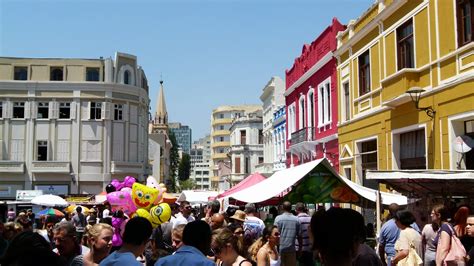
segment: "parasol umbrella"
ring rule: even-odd
[[[64,216],[64,212],[63,214],[62,212],[58,210],[53,208],[48,208],[50,209],[45,209],[37,213],[37,214],[41,216],[42,215],[55,216],[59,217],[63,217]]]
[[[56,195],[48,194],[44,195],[37,196],[31,200],[31,203],[36,205],[49,206],[47,207],[62,206],[66,206],[68,205],[67,201],[60,197]]]
[[[83,208],[82,209],[82,213],[87,213],[89,212],[89,208],[79,205],[71,205],[67,207],[64,210],[65,212],[72,213],[76,212],[76,208],[79,207]]]

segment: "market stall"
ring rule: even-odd
[[[258,173],[253,173],[234,186],[222,193],[218,195],[217,194],[217,198],[223,198],[233,194],[244,189],[252,186],[266,179],[266,177]]]
[[[374,206],[378,199],[379,191],[361,186],[339,175],[332,167],[326,159],[320,159],[294,167],[278,171],[268,178],[254,185],[226,196],[244,202],[259,203],[274,197],[284,198],[293,203],[300,201],[307,203],[351,203],[363,207],[370,206]],[[395,194],[380,192],[381,203],[387,205],[393,203],[403,205],[407,205],[407,197]]]
[[[218,195],[218,191],[200,191],[188,190],[184,190],[180,195],[176,201],[179,203],[179,202],[186,201],[190,202],[192,205],[205,204],[209,201],[210,198],[214,198]]]

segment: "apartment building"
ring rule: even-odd
[[[117,52],[114,59],[24,58],[0,57],[0,184],[1,198],[15,198],[16,190],[35,189],[59,194],[98,193],[114,178],[120,179],[128,175],[144,180],[148,158],[148,139],[147,135],[149,100],[147,79],[144,71],[138,64],[136,56]]]

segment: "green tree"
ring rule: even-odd
[[[179,184],[180,188],[181,191],[186,190],[191,190],[195,189],[196,185],[195,181],[192,179],[188,179],[186,180],[179,180]]]
[[[173,193],[177,192],[176,181],[177,171],[178,173],[179,160],[178,145],[174,134],[172,131],[168,131],[168,135],[172,145],[170,152],[170,177],[169,175],[170,181],[168,185],[167,183],[167,190]]]
[[[191,168],[190,155],[186,153],[184,153],[183,152],[182,157],[179,163],[178,173],[178,177],[180,181],[184,181],[189,179]]]

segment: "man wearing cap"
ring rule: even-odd
[[[245,205],[245,209],[246,217],[243,225],[244,229],[244,240],[245,244],[249,246],[262,235],[265,225],[263,221],[259,218],[255,216],[256,209],[254,204],[253,203],[249,203]]]

